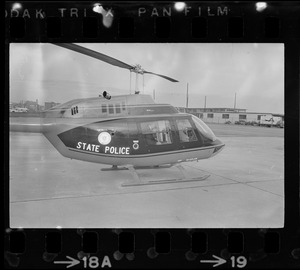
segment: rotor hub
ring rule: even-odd
[[[142,65],[137,64],[130,70],[132,71],[139,74],[144,74],[144,70],[145,71],[141,66]]]

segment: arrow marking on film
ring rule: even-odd
[[[227,261],[222,258],[219,257],[215,255],[211,255],[217,260],[200,260],[200,263],[216,263],[212,266],[215,267],[216,267],[223,264],[227,262]]]
[[[67,256],[65,257],[71,261],[54,261],[54,264],[68,264],[66,268],[69,268],[74,266],[80,263],[80,261],[73,258],[69,256]]]

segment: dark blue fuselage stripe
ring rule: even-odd
[[[88,154],[105,157],[122,158],[133,158],[150,157],[166,155],[174,154],[178,153],[191,152],[202,150],[204,150],[213,149],[217,147],[224,146],[224,144],[220,144],[222,145],[216,145],[209,147],[193,149],[188,149],[169,151],[168,153],[164,153],[150,154],[130,155],[109,155],[100,153],[96,153],[88,151],[80,150],[69,148],[70,151],[78,152],[81,153]]]

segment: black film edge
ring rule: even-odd
[[[284,267],[288,269],[300,267],[299,150],[299,85],[300,5],[296,2],[249,2],[245,3],[225,2],[66,2],[7,2],[5,6],[5,81],[4,123],[5,128],[4,161],[4,249],[5,267],[9,269],[43,268],[143,268],[259,268]]]

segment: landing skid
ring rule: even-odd
[[[184,168],[180,165],[175,165],[179,170],[182,176],[182,178],[168,179],[155,180],[143,181],[139,176],[137,172],[133,166],[128,167],[128,168],[131,172],[133,176],[133,179],[122,184],[121,186],[124,187],[133,186],[152,185],[164,184],[177,183],[191,182],[198,181],[202,181],[208,178],[211,175],[204,175],[200,177],[190,178],[187,177],[185,173],[186,172]]]

